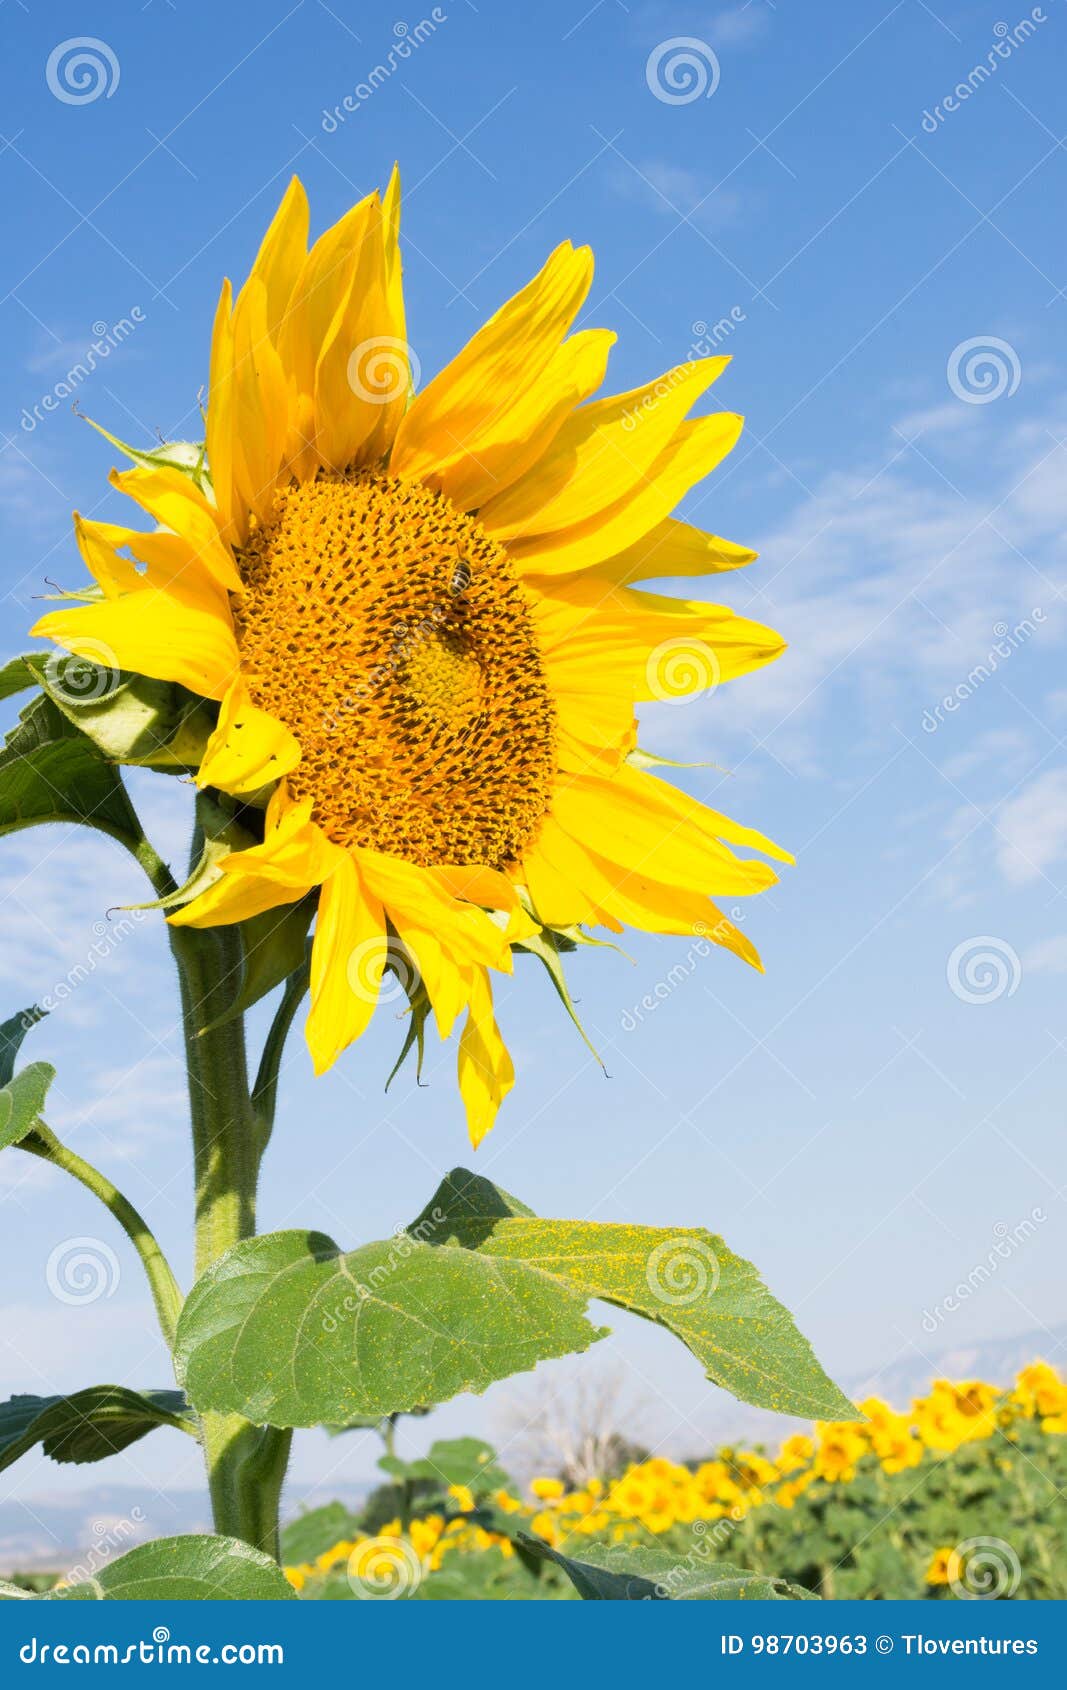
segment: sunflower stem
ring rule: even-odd
[[[123,1229],[138,1254],[147,1277],[162,1332],[169,1349],[173,1348],[176,1326],[183,1299],[170,1266],[157,1240],[140,1213],[105,1175],[58,1140],[43,1121],[38,1120],[31,1132],[19,1142],[19,1148],[42,1159],[69,1174],[100,1200]]]
[[[194,1154],[195,1192],[195,1269],[198,1277],[232,1245],[255,1234],[257,1185],[263,1133],[249,1081],[243,1016],[217,1024],[231,1007],[242,976],[241,938],[235,927],[169,929],[180,980]],[[288,1459],[290,1433],[256,1425],[239,1415],[206,1412],[201,1415],[202,1436],[216,1531],[241,1538],[276,1556],[278,1552],[278,1514],[280,1494]]]

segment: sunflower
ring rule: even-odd
[[[720,606],[636,590],[635,581],[732,571],[756,554],[671,517],[676,502],[732,449],[742,424],[735,414],[687,416],[729,360],[692,359],[642,389],[595,400],[615,336],[599,328],[572,330],[592,282],[592,253],[566,242],[422,390],[407,337],[398,236],[399,184],[395,171],[385,195],[370,194],[308,248],[308,198],[293,179],[237,299],[225,282],[213,325],[204,459],[146,458],[110,479],[156,524],[152,532],[74,517],[77,541],[95,584],[71,596],[88,602],[45,615],[33,630],[81,657],[184,687],[218,708],[196,781],[262,815],[262,837],[216,862],[213,882],[168,919],[196,927],[242,922],[318,893],[306,1038],[318,1073],[365,1029],[390,966],[446,1038],[463,1015],[458,1077],[474,1144],[486,1133],[515,1075],[494,1017],[490,972],[511,972],[514,945],[557,961],[595,927],[705,937],[759,966],[753,945],[710,900],[759,892],[777,878],[767,862],[735,854],[735,845],[791,860],[763,836],[705,807],[651,772],[657,760],[636,751],[636,703],[685,697],[764,665],[784,649],[777,634]]]

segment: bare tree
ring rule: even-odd
[[[497,1412],[499,1452],[504,1465],[524,1482],[537,1473],[560,1477],[570,1488],[584,1485],[590,1478],[611,1479],[647,1455],[648,1400],[633,1393],[619,1367],[605,1367],[593,1372],[587,1368],[572,1374],[538,1377],[525,1390],[505,1396]]]

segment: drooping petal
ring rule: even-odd
[[[322,889],[312,951],[310,988],[312,1002],[305,1031],[316,1074],[325,1073],[339,1054],[363,1032],[376,1007],[387,953],[386,923],[382,906],[361,876],[353,855],[345,852]]]
[[[127,591],[140,589],[144,584],[143,578],[131,559],[121,556],[119,548],[128,547],[133,530],[117,525],[82,518],[76,510],[73,514],[75,534],[79,550],[91,574],[108,599],[113,599]]]
[[[294,735],[277,718],[253,704],[243,677],[236,675],[222,702],[218,723],[206,746],[197,777],[197,784],[202,787],[213,786],[233,795],[250,794],[290,772],[300,760],[300,746]]]
[[[468,1017],[460,1040],[458,1059],[459,1086],[465,1107],[471,1145],[477,1148],[494,1123],[499,1107],[514,1084],[514,1066],[499,1031],[493,1012],[491,987],[486,969],[476,969],[470,993]]]
[[[484,325],[452,362],[417,395],[398,429],[391,459],[392,472],[435,486],[462,506],[464,489],[473,486],[471,462],[493,447],[502,420],[520,395],[532,390],[555,355],[586,297],[592,278],[592,256],[587,247],[576,250],[566,241],[554,251],[539,274]]]

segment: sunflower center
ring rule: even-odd
[[[555,715],[526,598],[505,551],[439,493],[384,475],[361,471],[345,476],[330,473],[278,493],[272,522],[255,531],[238,560],[246,592],[234,607],[242,669],[252,700],[284,723],[299,740],[302,756],[288,783],[295,798],[312,798],[314,818],[336,844],[366,846],[425,865],[447,863],[504,866],[516,861],[540,829],[554,766]]]

